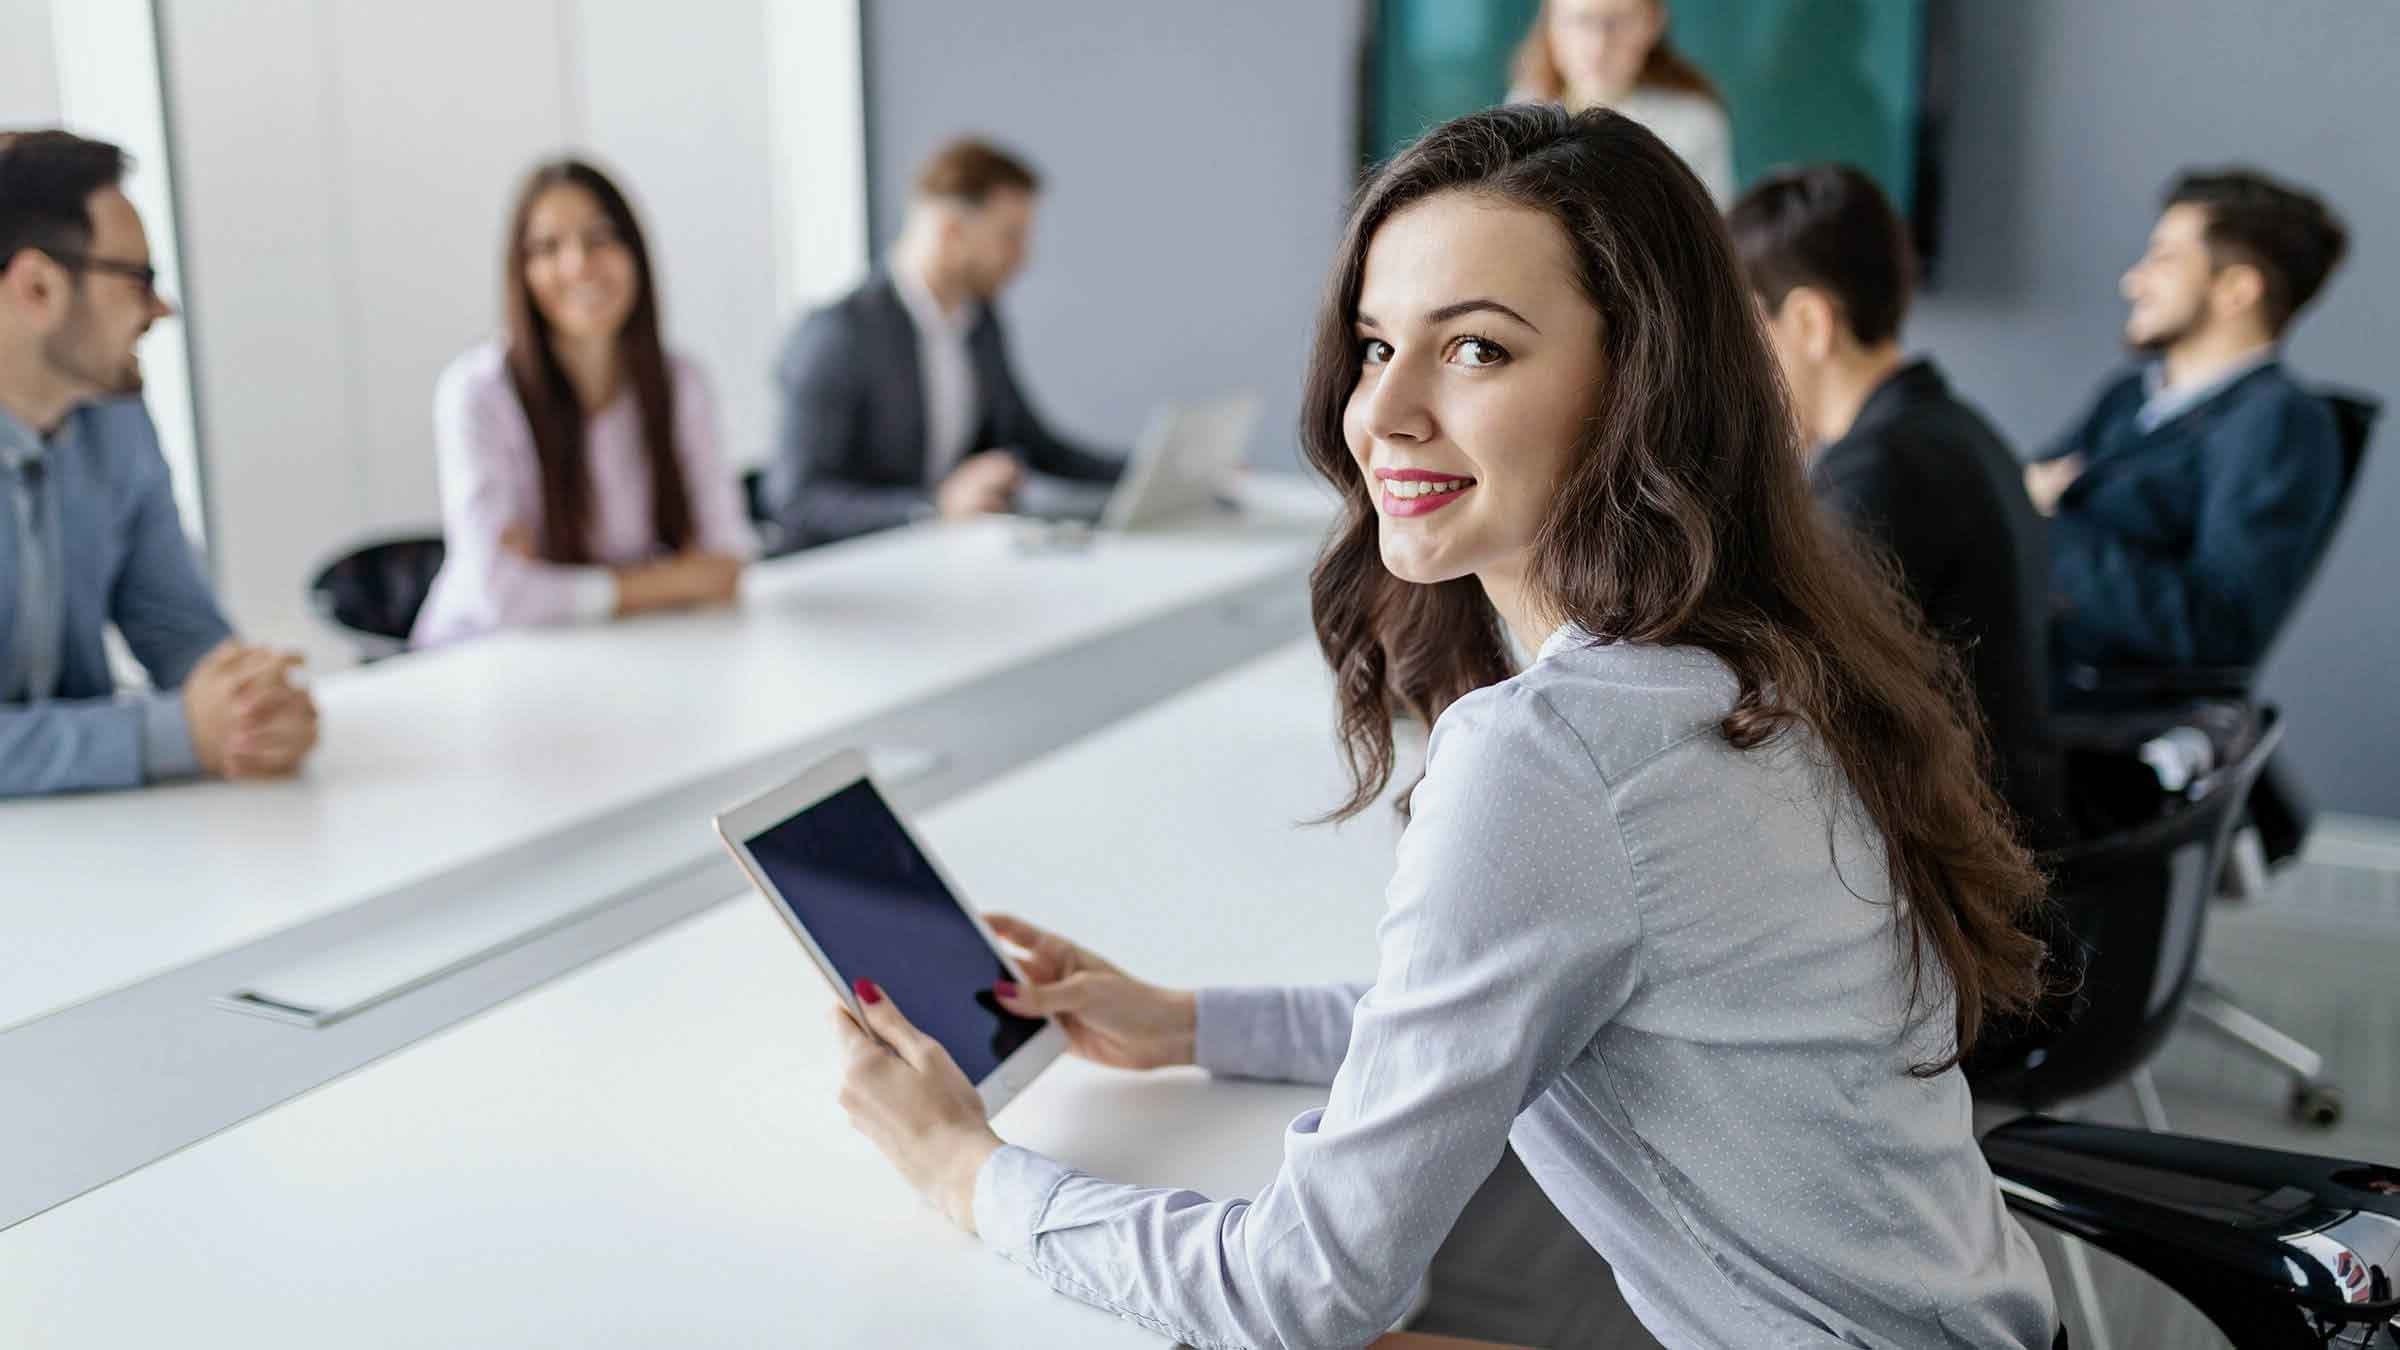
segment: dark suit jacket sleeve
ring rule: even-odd
[[[2151,550],[2070,511],[2051,521],[2054,589],[2069,605],[2058,630],[2063,648],[2082,657],[2181,667],[2256,664],[2292,605],[2324,540],[2340,489],[2342,457],[2331,415],[2319,399],[2296,391],[2286,397],[2254,400],[2231,410],[2208,429],[2202,449],[2203,494],[2190,555],[2177,557]]]
[[[1056,477],[1099,482],[1114,482],[1123,471],[1124,458],[1079,446],[1055,434],[1037,414],[1017,381],[1003,331],[994,315],[989,339],[998,355],[995,364],[999,376],[991,392],[992,422],[998,444],[1018,449],[1028,467]]]
[[[781,402],[776,458],[770,472],[769,500],[784,537],[794,544],[845,538],[907,523],[931,513],[931,496],[922,489],[865,481],[856,468],[866,456],[864,411],[869,388],[853,323],[838,306],[805,317],[788,342],[776,368]]]
[[[2113,377],[2092,401],[2086,416],[2054,442],[2031,457],[2031,462],[2044,462],[2081,454],[2088,460],[2094,449],[2099,427],[2114,414],[2117,401],[2127,396],[2125,387],[2130,381],[2137,392],[2140,387],[2140,375],[2136,374]]]

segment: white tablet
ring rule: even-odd
[[[996,1112],[1065,1049],[1065,1034],[1048,1019],[1024,1019],[1000,1008],[991,990],[995,981],[1026,979],[878,790],[861,753],[848,750],[816,765],[797,779],[715,817],[717,833],[854,1015],[862,1015],[852,983],[866,977],[888,992],[912,1023],[944,1046],[980,1094],[988,1112]]]

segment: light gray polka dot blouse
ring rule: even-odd
[[[1715,731],[1736,687],[1723,664],[1699,650],[1598,645],[1563,629],[1520,676],[1462,699],[1437,722],[1390,888],[1373,985],[1204,991],[1199,1004],[1198,1059],[1215,1073],[1330,1083],[1329,1105],[1292,1123],[1279,1176],[1253,1201],[1112,1184],[1017,1147],[1003,1147],[979,1174],[974,1210],[983,1241],[1064,1291],[1197,1346],[1361,1346],[1390,1325],[1465,1203],[1511,1140],[1554,1203],[1614,1268],[1631,1307],[1666,1347],[2049,1347],[2056,1325],[2044,1267],[2002,1202],[1971,1133],[1968,1089],[1959,1072],[1912,1078],[1911,1065],[1941,1058],[1953,1032],[1946,1000],[1904,1025],[1904,976],[1878,838],[1846,789],[1832,807],[1805,737],[1737,753]]]

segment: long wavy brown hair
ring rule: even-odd
[[[547,561],[564,564],[590,563],[589,526],[593,505],[585,445],[585,413],[553,346],[550,328],[527,283],[527,230],[535,203],[552,188],[573,187],[591,194],[635,264],[636,297],[617,339],[619,359],[635,400],[651,487],[656,544],[663,552],[679,552],[696,537],[692,508],[675,443],[674,389],[660,332],[656,284],[643,234],[629,200],[602,171],[580,160],[564,159],[536,165],[522,184],[510,216],[504,263],[504,304],[508,341],[506,362],[511,381],[531,428],[538,461],[542,515],[538,552]]]
[[[1564,99],[1567,84],[1549,40],[1550,0],[1544,0],[1527,34],[1514,55],[1511,72],[1512,87],[1546,102]],[[1716,83],[1674,46],[1667,31],[1662,31],[1646,58],[1637,85],[1693,93],[1724,107],[1724,98]],[[1650,0],[1665,19],[1666,0]]]
[[[1578,260],[1580,289],[1602,317],[1605,377],[1527,564],[1528,585],[1560,616],[1599,642],[1689,646],[1712,652],[1738,677],[1738,696],[1719,726],[1728,744],[1746,751],[1796,731],[1821,745],[1828,802],[1854,794],[1883,839],[1914,1016],[1932,987],[1955,993],[1956,1037],[1950,1059],[1917,1068],[1936,1073],[1964,1056],[1987,1016],[2029,1012],[2042,988],[2043,944],[2028,931],[2046,888],[1993,787],[1981,721],[1954,654],[1923,628],[1888,567],[1821,518],[1803,481],[1796,427],[1719,213],[1682,160],[1639,124],[1613,113],[1524,104],[1473,114],[1434,129],[1361,188],[1322,302],[1304,398],[1302,440],[1313,466],[1341,491],[1346,506],[1311,580],[1316,635],[1336,678],[1339,724],[1354,791],[1328,818],[1353,816],[1376,800],[1394,772],[1393,718],[1403,714],[1429,726],[1459,697],[1510,676],[1513,664],[1500,619],[1474,576],[1426,586],[1397,579],[1381,563],[1376,514],[1344,438],[1343,415],[1358,379],[1355,324],[1365,258],[1378,229],[1397,212],[1438,193],[1467,192],[1536,209],[1557,221]]]

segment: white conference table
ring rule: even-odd
[[[911,702],[1265,579],[1301,577],[1319,540],[1324,501],[1295,479],[1263,474],[1248,484],[1246,517],[1164,532],[1097,536],[1086,552],[1025,552],[1014,521],[914,527],[754,567],[738,608],[571,629],[505,634],[321,680],[322,743],[298,778],[274,784],[195,783],[128,793],[0,802],[0,1030],[214,952],[443,874]]]
[[[832,998],[761,899],[747,895],[0,1234],[0,1323],[11,1345],[73,1348],[143,1344],[404,1346],[919,1345],[1155,1346],[1156,1334],[1072,1303],[948,1227],[847,1127],[833,1101],[836,1059],[824,1016]],[[1146,976],[1179,985],[1365,978],[1398,824],[1387,804],[1341,827],[1298,828],[1339,796],[1328,678],[1305,641],[1221,676],[953,800],[921,823],[932,847],[975,901],[1059,927]],[[1127,1076],[1061,1060],[996,1120],[1002,1136],[1118,1179],[1247,1195],[1274,1173],[1287,1120],[1322,1099],[1315,1089],[1212,1081],[1193,1071]]]

